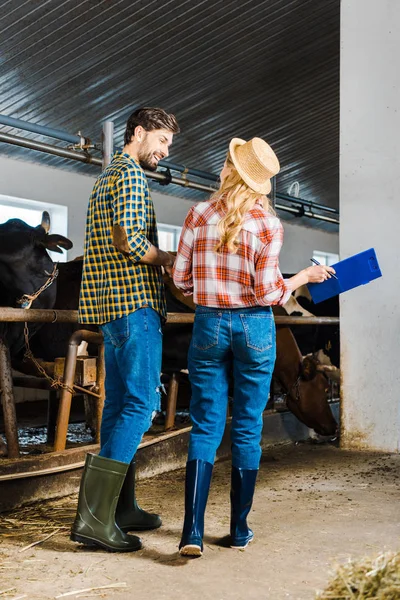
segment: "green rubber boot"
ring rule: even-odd
[[[155,529],[161,526],[162,522],[159,515],[147,512],[140,508],[137,503],[135,493],[135,459],[130,464],[122,487],[116,511],[116,521],[120,529],[125,532],[132,531],[138,531]]]
[[[70,537],[72,541],[91,546],[99,546],[109,551],[116,552],[131,552],[142,548],[141,540],[137,537],[128,535],[121,530],[116,523],[115,518],[116,508],[121,490],[129,465],[122,462],[92,454],[87,454],[84,471],[81,482],[78,503],[77,515],[73,524]]]

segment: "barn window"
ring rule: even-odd
[[[157,228],[158,228],[159,244],[160,249],[167,251],[176,251],[178,247],[179,239],[182,228],[183,227],[158,223]]]
[[[47,211],[50,215],[51,227],[49,232],[59,234],[68,237],[68,207],[61,205],[53,204],[25,199],[0,194],[0,223],[3,223],[12,218],[17,218],[22,220],[33,227],[40,225],[43,211]],[[63,251],[62,254],[52,252],[48,252],[55,262],[67,262],[67,252]]]
[[[324,251],[314,250],[313,253],[313,258],[323,265],[330,266],[333,264],[337,263],[339,260],[339,255],[335,253],[323,252]]]

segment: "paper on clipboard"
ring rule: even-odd
[[[360,253],[354,255],[335,264],[331,265],[335,270],[338,279],[330,278],[321,283],[311,283],[307,284],[310,293],[314,303],[318,303],[332,297],[369,282],[382,276],[374,248],[371,248]]]

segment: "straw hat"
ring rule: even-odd
[[[242,178],[249,187],[256,192],[266,195],[271,191],[271,185],[270,178],[276,175],[280,169],[280,165],[277,157],[271,147],[265,141],[256,137],[247,142],[239,138],[233,138],[230,143],[229,148],[230,156],[235,167]]]

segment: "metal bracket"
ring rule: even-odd
[[[169,168],[165,169],[167,170],[161,172],[161,174],[165,176],[165,178],[164,180],[160,180],[158,181],[159,185],[164,186],[166,186],[170,184],[172,180],[172,176],[171,172]]]
[[[68,149],[78,151],[80,150],[85,152],[86,153],[91,149],[97,149],[96,144],[92,144],[90,138],[85,138],[79,130],[76,135],[80,138],[78,143],[68,146]]]

